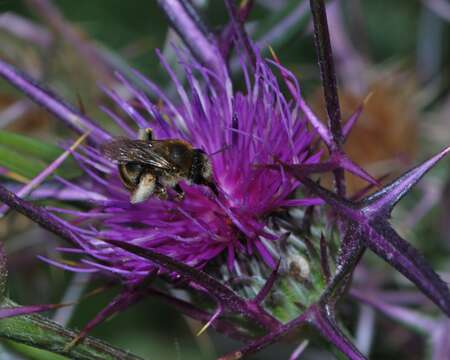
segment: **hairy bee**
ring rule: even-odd
[[[139,139],[135,140],[126,138],[119,138],[105,144],[102,149],[105,156],[117,163],[120,177],[124,185],[131,193],[130,203],[141,203],[153,195],[163,199],[168,199],[167,188],[173,188],[177,194],[177,198],[182,199],[184,194],[178,182],[184,180],[191,183],[209,186],[216,195],[218,193],[212,179],[212,165],[207,155],[203,150],[194,148],[188,142],[176,139],[154,140],[151,128],[139,130]]]

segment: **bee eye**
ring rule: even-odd
[[[129,162],[131,163],[121,164],[118,166],[119,172],[120,177],[124,185],[129,189],[134,189],[137,185],[141,174],[143,169],[143,166],[137,163],[135,163]]]

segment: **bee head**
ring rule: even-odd
[[[206,184],[212,181],[212,167],[208,156],[203,150],[199,149],[194,149],[193,154],[192,165],[190,173],[190,178],[194,183],[199,184]]]

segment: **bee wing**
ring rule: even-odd
[[[134,140],[126,138],[119,138],[107,143],[102,146],[102,151],[105,156],[114,161],[123,164],[131,162],[135,162],[152,166],[162,169],[168,170],[172,168],[172,164],[162,155],[158,151],[159,147],[154,145],[156,143],[143,140]]]

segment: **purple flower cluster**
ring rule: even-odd
[[[228,78],[218,76],[199,64],[180,55],[180,60],[184,67],[187,83],[185,89],[161,56],[161,61],[171,76],[181,103],[174,103],[154,84],[140,74],[136,74],[164,104],[158,107],[120,75],[117,76],[138,102],[134,107],[111,91],[105,90],[119,107],[133,119],[139,128],[152,128],[156,139],[182,139],[209,154],[218,195],[213,194],[206,186],[181,184],[185,194],[184,200],[163,200],[153,197],[142,203],[131,205],[128,193],[120,182],[116,166],[94,147],[84,147],[84,155],[75,155],[90,178],[90,183],[82,185],[91,193],[97,193],[92,210],[89,214],[76,214],[70,228],[78,235],[83,251],[95,260],[81,259],[80,271],[108,270],[132,280],[145,276],[152,267],[149,262],[106,243],[101,239],[126,241],[161,253],[191,266],[200,267],[225,252],[229,270],[234,269],[236,252],[246,253],[251,257],[256,251],[270,267],[274,267],[276,261],[266,246],[267,242],[276,241],[277,237],[265,229],[267,215],[283,207],[318,204],[319,199],[294,199],[290,197],[300,182],[283,170],[282,166],[268,168],[266,164],[313,164],[319,162],[319,153],[311,154],[310,146],[315,133],[308,130],[306,121],[298,103],[285,98],[274,75],[266,62],[259,57],[252,79],[245,68],[246,87],[243,92],[233,90]],[[136,133],[118,115],[106,110],[128,136],[136,137]],[[74,270],[73,266],[61,265],[67,269]]]

